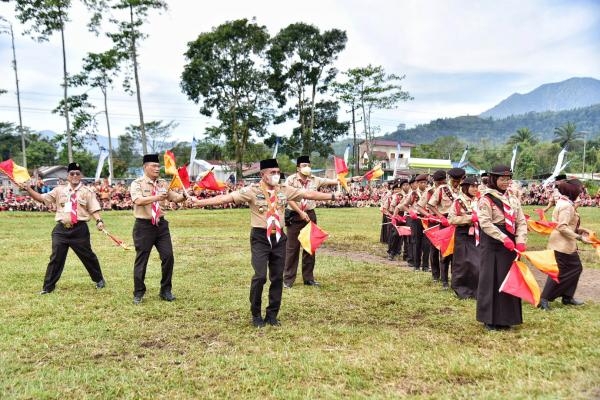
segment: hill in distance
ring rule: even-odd
[[[510,96],[492,108],[479,115],[483,118],[490,118],[498,119],[525,114],[531,112],[558,111],[570,110],[589,106],[600,103],[600,80],[592,78],[581,78],[576,77],[557,83],[551,83],[542,85],[530,92],[525,94],[514,93]]]

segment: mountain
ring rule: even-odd
[[[575,77],[561,82],[555,83],[544,84],[530,92],[525,94],[514,93],[494,107],[479,115],[483,118],[492,118],[497,119],[520,115],[530,112],[558,111],[569,110],[590,106],[596,104],[600,104],[600,80],[592,78],[579,78]]]
[[[577,131],[584,131],[592,133],[592,137],[597,136],[600,131],[600,104],[566,111],[554,112],[550,111],[538,113],[533,111],[523,115],[511,116],[503,119],[483,118],[475,116],[463,116],[455,118],[438,119],[411,129],[399,130],[382,137],[387,140],[405,141],[417,144],[430,143],[439,137],[446,136],[455,136],[469,143],[479,143],[483,140],[493,143],[503,143],[520,128],[527,127],[542,140],[553,140],[555,128],[563,126],[568,122],[575,123]]]

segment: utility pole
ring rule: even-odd
[[[353,149],[354,167],[354,171],[353,176],[359,176],[359,149],[357,145],[356,127],[356,123],[362,121],[362,118],[357,121],[355,117],[355,110],[360,107],[355,107],[353,101],[350,107],[352,107],[350,111],[347,111],[352,113],[353,140]]]
[[[8,25],[8,31],[11,35],[11,39],[13,58],[12,62],[15,75],[16,90],[17,98],[18,111],[19,123],[19,131],[21,138],[23,166],[25,168],[27,168],[26,148],[25,142],[25,138],[23,129],[21,108],[20,99],[19,81],[18,77],[16,56],[13,27],[11,23],[3,17],[0,16],[0,21],[5,21]]]

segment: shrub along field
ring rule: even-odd
[[[252,270],[249,259],[249,210],[193,210],[168,213],[175,250],[174,294],[178,297],[172,304],[159,300],[160,261],[153,252],[146,277],[148,291],[141,306],[132,304],[132,269],[135,252],[116,247],[90,224],[93,246],[101,263],[108,287],[97,291],[77,257],[70,251],[62,278],[53,294],[38,296],[50,252],[50,233],[54,223],[52,214],[0,212],[1,259],[0,278],[0,399],[49,398],[83,399],[144,398],[422,398],[556,398],[583,399],[600,397],[600,305],[587,297],[584,307],[566,307],[555,301],[550,312],[543,312],[524,303],[524,324],[506,332],[486,332],[475,319],[475,301],[461,301],[432,282],[429,274],[412,272],[401,263],[384,261],[385,247],[378,243],[380,216],[378,209],[319,209],[319,224],[332,235],[317,258],[316,277],[323,284],[319,289],[298,284],[284,293],[280,317],[282,326],[257,329],[250,326],[248,293]],[[131,244],[132,213],[112,212],[103,215],[108,230]],[[583,226],[600,229],[598,209],[582,209]],[[597,278],[598,261],[591,249],[583,251],[584,265]],[[532,232],[529,248],[543,248],[547,239]]]

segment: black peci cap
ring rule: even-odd
[[[276,159],[266,159],[260,161],[260,170],[266,169],[269,168],[280,168]]]
[[[67,172],[74,171],[74,170],[81,171],[81,168],[79,163],[73,162],[68,165]]]
[[[155,163],[160,163],[159,156],[158,154],[145,154],[143,157],[143,164],[152,162]]]
[[[434,181],[438,181],[445,180],[446,178],[446,171],[442,170],[439,170],[433,173],[432,177]]]
[[[299,156],[296,161],[296,165],[298,166],[303,163],[309,163],[310,165],[310,161],[309,156]]]

